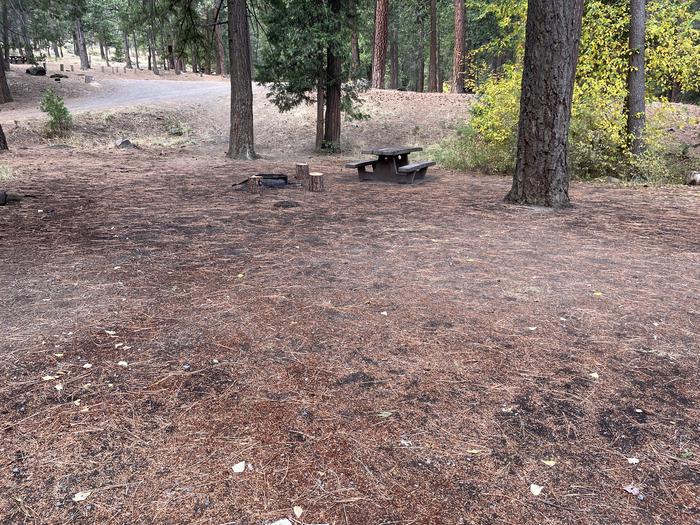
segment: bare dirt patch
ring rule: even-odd
[[[695,524],[700,514],[698,312],[700,248],[698,192],[690,188],[613,188],[573,184],[574,209],[558,213],[502,204],[508,181],[436,170],[432,180],[416,188],[360,183],[334,159],[319,159],[314,167],[329,174],[329,192],[312,195],[293,188],[253,197],[230,186],[256,172],[290,172],[290,162],[240,163],[185,152],[158,157],[151,151],[89,153],[37,147],[31,157],[15,152],[3,157],[15,170],[12,188],[37,197],[0,209],[0,327],[0,523],[263,523],[292,515],[292,506],[302,506],[304,523],[546,523]],[[643,501],[623,490],[630,483],[643,491]],[[539,498],[529,492],[531,482],[545,487]],[[240,474],[231,469],[241,460],[252,466]],[[82,503],[71,499],[80,491],[92,491]]]

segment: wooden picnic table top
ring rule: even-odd
[[[420,147],[384,147],[380,148],[373,148],[362,150],[362,154],[371,154],[379,156],[398,156],[407,154],[413,152],[421,151],[424,149]]]

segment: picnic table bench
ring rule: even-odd
[[[23,64],[27,62],[27,58],[26,56],[18,55],[10,55],[9,58],[10,63],[19,64]]]
[[[347,163],[345,167],[357,169],[360,180],[367,180],[389,182],[395,182],[403,184],[411,184],[424,181],[428,167],[435,165],[435,162],[429,161],[409,163],[408,157],[411,152],[423,151],[421,147],[385,147],[381,148],[373,148],[362,150],[362,153],[376,155],[377,159],[353,161]],[[372,171],[367,171],[368,166],[372,166]]]

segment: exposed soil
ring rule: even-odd
[[[505,205],[506,179],[435,170],[427,183],[413,187],[362,183],[335,158],[317,159],[313,168],[328,174],[328,192],[313,195],[296,188],[252,196],[231,186],[254,172],[290,172],[291,161],[233,162],[187,149],[160,156],[155,150],[81,152],[37,146],[2,157],[13,168],[12,188],[36,196],[0,209],[0,280],[0,523],[199,524],[262,524],[286,517],[306,524],[696,524],[700,518],[700,380],[698,317],[700,313],[700,194],[695,188],[621,188],[573,184],[574,208],[560,213]],[[238,474],[231,468],[243,460],[251,467]],[[624,490],[629,484],[641,490],[642,500]],[[531,483],[544,487],[538,498],[529,491]],[[75,494],[87,491],[85,501],[73,502]]]

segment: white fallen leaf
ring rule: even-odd
[[[412,446],[412,442],[411,441],[402,439],[401,441],[400,439],[400,444],[405,447],[410,447]]]
[[[531,331],[533,331],[537,330],[537,327],[529,327],[527,328]]]
[[[481,452],[481,450],[477,449],[469,449],[465,451],[469,454],[480,454]]]
[[[53,387],[59,392],[63,390],[63,386],[60,382]]]
[[[246,463],[245,461],[241,461],[233,466],[232,468],[234,473],[242,473],[245,471]]]
[[[47,381],[49,381],[54,380],[58,378],[58,376],[50,375],[46,375],[42,377],[42,380]]]
[[[302,507],[298,506],[294,506],[293,509],[294,514],[296,518],[300,518],[302,516],[303,512],[303,511]]]
[[[643,410],[638,408],[633,410],[637,413],[643,413]]]
[[[236,276],[239,278],[243,278],[245,275],[242,273],[240,273]]]
[[[109,330],[105,330],[105,333],[108,335],[113,336],[111,337],[116,336],[116,332],[114,331]]]
[[[58,358],[60,358],[64,356],[64,354],[62,353],[54,353],[53,355]]]
[[[380,314],[380,315],[387,316],[388,316],[388,312],[386,311],[382,311]]]
[[[73,403],[75,406],[79,406],[81,405],[81,401],[82,400],[78,399],[73,402]]]
[[[541,493],[544,487],[533,483],[533,484],[530,485],[530,492],[535,496],[539,496]]]
[[[596,372],[592,372],[594,373],[590,373],[589,376],[596,380],[599,379],[599,374]]]
[[[128,362],[123,360],[122,360],[117,363],[118,366],[126,368],[128,367]]]
[[[551,467],[555,465],[556,465],[556,461],[551,459],[546,459],[541,462],[547,466]]]
[[[122,346],[125,344],[122,342],[118,343],[117,342],[114,346],[115,350],[117,348],[123,347]]]
[[[634,465],[638,464],[641,461],[637,458],[633,457],[629,458],[627,458],[628,463]]]
[[[114,266],[114,270],[119,270],[121,267],[122,266]]]
[[[561,320],[559,321],[567,321],[567,319],[563,317],[558,318]]]
[[[93,365],[90,363],[85,363],[83,366],[84,369],[88,369],[92,368]]]
[[[378,413],[379,418],[380,417],[387,418],[392,416],[394,414],[390,411],[382,411]]]
[[[79,502],[84,501],[90,496],[92,492],[90,491],[83,491],[75,494],[72,499],[75,502]]]

